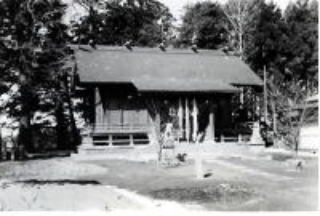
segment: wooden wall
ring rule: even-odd
[[[149,124],[151,120],[150,116],[145,105],[143,98],[137,95],[135,90],[129,85],[109,85],[111,86],[96,88],[95,101],[95,114],[96,118],[95,123],[101,124],[118,125],[140,125]]]
[[[145,94],[141,95],[129,85],[114,84],[106,87],[95,88],[94,93],[95,100],[94,101],[95,123],[102,124],[113,124],[117,125],[122,124],[129,124],[133,125],[150,124],[156,122],[156,113],[160,113],[161,123],[163,120],[163,110],[169,111],[169,109],[162,108],[172,106],[177,107],[178,105],[179,98],[185,99],[187,96],[190,100],[190,109],[192,109],[192,98],[197,98],[197,100],[199,111],[204,113],[198,113],[199,124],[200,128],[204,124],[207,126],[209,122],[209,118],[210,109],[213,109],[215,114],[214,124],[214,128],[218,130],[221,129],[227,129],[232,128],[232,119],[231,94],[197,94],[191,95],[174,93],[176,94],[163,93],[159,94]],[[156,110],[152,103],[156,103],[159,109],[160,110]],[[207,120],[201,119],[201,123],[199,118],[208,118]]]

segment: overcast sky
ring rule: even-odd
[[[198,2],[207,1],[205,0],[158,0],[168,6],[171,12],[174,16],[175,18],[180,19],[183,14],[183,7],[187,4],[192,4]],[[290,1],[296,1],[294,0],[272,0],[277,4],[278,4],[281,9],[285,9],[285,8]],[[224,3],[228,0],[210,0],[213,2],[217,1],[223,3]],[[271,0],[267,0],[268,3]]]
[[[205,0],[158,0],[168,6],[171,12],[178,22],[181,21],[181,17],[183,14],[184,10],[184,6],[188,4],[193,4],[197,2],[207,1]],[[71,7],[70,7],[67,12],[66,20],[70,20],[73,16],[77,16],[77,14],[81,13],[82,10],[79,8],[75,6]],[[278,4],[281,9],[285,9],[285,8],[290,1],[296,1],[294,0],[272,0],[277,4]],[[217,1],[223,3],[224,3],[228,0],[209,0],[213,2]],[[64,0],[62,1],[70,3],[74,0]],[[273,1],[271,0],[266,0],[269,1]]]

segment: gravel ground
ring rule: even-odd
[[[91,176],[99,175],[108,176],[108,169],[99,165],[88,163],[80,163],[67,158],[63,159],[58,159],[38,160],[19,162],[6,162],[0,163],[0,211],[25,211],[29,210],[42,211],[69,211],[98,210],[102,211],[127,210],[138,210],[165,211],[172,209],[185,212],[191,209],[201,208],[195,205],[182,205],[176,202],[158,201],[137,194],[128,190],[121,189],[113,186],[103,185]]]
[[[84,162],[82,163],[90,163],[99,165],[108,169],[109,175],[98,175],[94,177],[101,183],[131,190],[155,199],[167,199],[177,201],[181,203],[196,203],[208,210],[237,211],[313,211],[318,209],[318,162],[316,158],[309,160],[305,165],[302,170],[295,169],[295,163],[288,161],[277,161],[258,157],[252,158],[230,157],[225,156],[222,158],[214,157],[214,160],[204,160],[203,165],[204,173],[212,175],[202,180],[197,180],[193,163],[194,162],[190,161],[183,165],[174,167],[160,167],[153,163],[134,162],[130,161],[109,160]],[[222,189],[221,186],[228,186]]]
[[[82,176],[88,176],[97,174],[102,173],[107,173],[108,169],[92,164],[80,164],[68,158],[55,158],[57,159],[37,160],[26,161],[12,162],[0,162],[0,175],[1,179],[5,179],[17,181],[28,179],[46,180],[63,179],[77,179]]]
[[[173,209],[179,209],[183,213],[189,210],[222,210],[232,211],[236,210],[255,211],[286,211],[301,210],[308,211],[317,209],[318,178],[317,173],[318,168],[316,159],[306,160],[302,170],[295,170],[295,161],[281,161],[257,157],[253,158],[229,157],[214,157],[214,160],[207,160],[203,162],[204,173],[211,175],[201,181],[196,179],[193,161],[189,160],[180,166],[166,167],[151,161],[147,162],[137,162],[121,160],[75,161],[70,158],[56,158],[45,160],[36,160],[21,162],[0,162],[0,210],[101,210],[105,211],[116,210],[154,210],[159,211]]]

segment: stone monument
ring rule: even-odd
[[[249,142],[250,145],[264,146],[265,145],[265,141],[262,138],[260,132],[260,126],[259,122],[254,122],[252,131],[252,135]]]

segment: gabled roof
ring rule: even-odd
[[[190,50],[184,49],[169,49],[162,51],[157,48],[138,48],[134,47],[131,51],[123,47],[116,47],[98,46],[97,50],[88,49],[86,52],[84,49],[76,49],[76,60],[80,83],[102,84],[107,83],[131,83],[140,91],[167,91],[190,92],[229,92],[238,91],[233,85],[256,86],[261,86],[263,81],[243,62],[238,57],[228,56],[221,51],[203,50],[199,50],[197,54]]]

